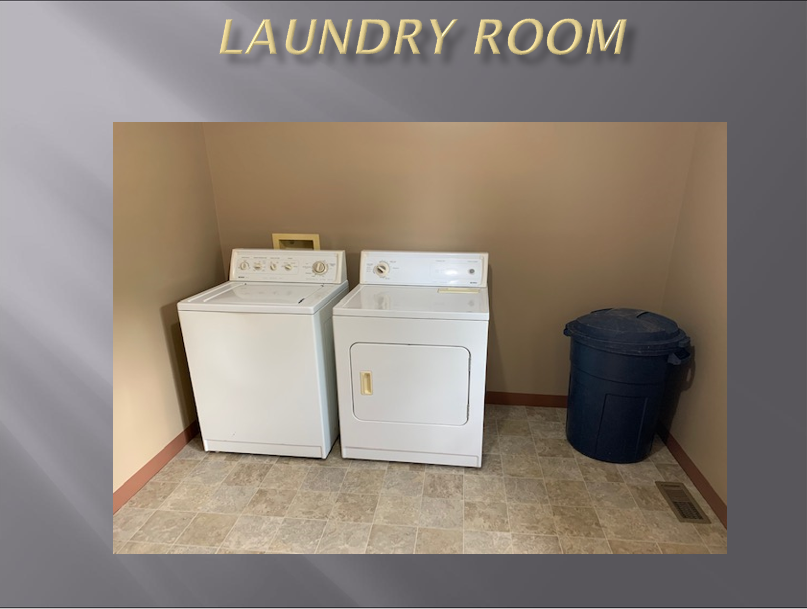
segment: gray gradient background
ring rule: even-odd
[[[0,188],[2,355],[0,366],[0,603],[10,605],[601,605],[802,605],[806,604],[805,402],[806,235],[805,4],[595,3],[176,3],[122,3],[4,4],[0,7],[1,81]],[[117,121],[243,121],[727,121],[729,125],[730,398],[732,551],[726,556],[635,557],[534,556],[487,557],[113,556],[111,535],[112,415],[112,122]],[[395,30],[398,18],[421,18],[427,38],[421,57],[391,55],[392,41],[380,56],[289,56],[282,47],[290,17],[307,29],[308,18],[333,18],[341,31],[348,18],[386,18]],[[500,18],[507,28],[527,16],[539,19],[547,30],[561,18],[577,18],[585,27],[580,49],[563,59],[549,54],[544,41],[536,57],[472,53],[480,18]],[[231,57],[218,55],[225,18],[234,18],[232,47],[245,49],[261,18],[273,19],[280,54]],[[623,55],[585,56],[583,52],[593,18],[629,20]],[[430,19],[459,19],[440,56],[434,56]]]

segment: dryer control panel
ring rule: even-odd
[[[360,284],[381,284],[405,286],[427,286],[469,288],[487,287],[488,253],[452,253],[363,251],[361,257]]]
[[[236,280],[258,282],[339,284],[346,280],[345,251],[250,249],[233,249],[230,268],[230,281]]]

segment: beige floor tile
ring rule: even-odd
[[[379,499],[379,495],[371,495],[340,493],[336,502],[329,516],[330,520],[343,522],[370,523],[374,522],[374,517]]]
[[[530,436],[531,434],[529,422],[525,419],[502,419],[497,421],[497,431],[502,436]]]
[[[463,542],[463,552],[466,554],[512,554],[512,535],[509,533],[485,531],[464,531]]]
[[[617,467],[624,481],[630,484],[643,484],[652,483],[663,480],[661,475],[654,463],[647,461],[630,464],[618,464]]]
[[[283,522],[269,546],[270,551],[288,553],[315,554],[326,524],[325,520],[311,520],[286,518]]]
[[[509,532],[508,512],[506,503],[497,503],[467,502],[464,503],[464,528],[468,530],[494,531]]]
[[[160,510],[154,512],[146,522],[135,534],[131,539],[132,541],[154,543],[171,544],[175,542],[192,520],[195,514],[188,512],[176,512]]]
[[[378,524],[393,525],[418,526],[421,501],[421,496],[411,497],[392,495],[380,495],[374,519],[374,523]]]
[[[387,469],[381,493],[388,495],[413,496],[419,497],[422,495],[425,476],[425,471],[420,471],[392,468]]]
[[[505,477],[504,482],[507,503],[548,503],[548,497],[544,481],[541,479],[523,478]]]
[[[201,438],[200,436],[196,436],[185,446],[182,449],[174,458],[174,460],[203,460],[206,456]]]
[[[643,510],[658,511],[669,511],[670,507],[655,484],[629,484],[628,487],[638,507]]]
[[[671,512],[651,511],[643,511],[642,513],[645,520],[649,525],[654,541],[662,543],[695,544],[703,543],[701,538],[695,528],[696,525],[689,523],[681,523]]]
[[[507,476],[525,478],[543,478],[542,468],[536,455],[502,455],[501,458],[503,475]]]
[[[255,551],[249,550],[236,550],[224,548],[220,548],[214,553],[219,554],[264,554],[264,552]]]
[[[211,461],[216,461],[239,462],[241,459],[241,454],[237,453],[221,452],[208,452],[204,460]]]
[[[182,482],[178,486],[166,499],[161,506],[161,509],[165,510],[195,512],[201,511],[207,502],[217,489],[216,486],[197,484],[193,484],[186,482]]]
[[[280,490],[296,490],[300,489],[308,473],[310,468],[284,465],[273,465],[266,474],[261,484],[261,488]]]
[[[513,554],[561,554],[563,553],[557,536],[549,536],[522,534],[513,533]]]
[[[709,546],[720,547],[727,547],[727,530],[716,519],[710,524],[692,524],[703,543]]]
[[[528,407],[517,405],[492,405],[491,412],[492,416],[498,421],[505,419],[515,419],[526,420]]]
[[[216,547],[193,546],[181,545],[174,545],[170,547],[169,554],[216,554]]]
[[[302,491],[302,490],[297,493],[289,507],[286,516],[291,518],[306,519],[316,519],[327,520],[336,501],[339,494],[334,492],[324,492]]]
[[[605,539],[591,538],[575,538],[561,537],[560,541],[564,554],[612,554],[611,549],[608,543]]]
[[[688,477],[682,468],[677,464],[655,463],[656,468],[660,473],[663,480],[670,482],[680,482],[689,486],[692,484]]]
[[[179,460],[174,458],[151,479],[155,482],[181,482],[198,466],[198,461],[194,460]]]
[[[266,551],[275,535],[283,522],[283,518],[276,517],[249,515],[241,515],[229,532],[221,547],[236,550],[243,550]]]
[[[514,533],[524,533],[542,535],[556,535],[556,529],[552,510],[550,506],[546,504],[508,503],[507,507],[510,530]]]
[[[500,454],[499,434],[494,431],[485,431],[483,434],[483,441],[482,452],[485,454]]]
[[[429,528],[418,528],[415,552],[417,554],[463,554],[463,532],[460,530],[453,530]]]
[[[600,508],[595,508],[606,538],[633,541],[655,542],[655,538],[651,528],[645,520],[642,511],[636,508],[632,509]]]
[[[222,514],[200,513],[195,516],[193,520],[183,532],[177,541],[177,545],[209,546],[218,547],[225,539],[237,520],[239,516],[228,514]]]
[[[463,501],[460,499],[451,499],[427,497],[422,498],[419,527],[434,528],[457,528],[461,529],[463,526]]]
[[[124,547],[127,542],[123,541],[113,541],[113,554],[118,554],[123,547]]]
[[[528,407],[525,412],[526,418],[531,422],[541,421],[545,422],[554,423],[558,422],[556,409],[543,407]]]
[[[583,480],[582,472],[578,466],[577,461],[573,458],[558,458],[540,457],[539,461],[543,474],[545,480],[553,479],[560,480]]]
[[[594,507],[603,508],[631,509],[637,507],[629,488],[627,484],[623,483],[607,482],[586,482],[586,486],[593,505]]]
[[[311,458],[293,457],[287,456],[278,456],[276,459],[275,464],[279,466],[288,466],[293,467],[308,468],[312,467],[314,462],[319,460],[318,459]]]
[[[153,543],[145,542],[127,542],[117,554],[169,554],[172,546],[168,544]]]
[[[531,436],[508,436],[499,434],[499,453],[509,455],[522,455],[535,456],[536,454],[534,442]]]
[[[285,516],[297,492],[294,490],[285,490],[265,489],[261,488],[253,496],[250,502],[244,510],[244,513],[256,515],[281,517]]]
[[[549,503],[553,505],[579,507],[591,507],[592,503],[584,481],[574,480],[546,480],[545,482]]]
[[[427,473],[457,475],[463,475],[466,469],[472,469],[459,466],[451,466],[443,465],[427,464],[425,467],[425,472]]]
[[[467,501],[480,502],[504,502],[506,498],[503,478],[496,476],[464,476],[464,498]]]
[[[682,544],[658,543],[659,548],[663,554],[711,554],[705,545],[699,544]]]
[[[710,546],[708,547],[710,554],[727,554],[727,547],[714,546]]]
[[[270,465],[276,463],[278,458],[277,456],[271,455],[242,454],[240,463],[253,463],[265,465]]]
[[[318,554],[363,554],[367,546],[370,530],[372,525],[368,524],[352,522],[339,522],[329,521],[326,526],[316,552]]]
[[[347,472],[347,468],[316,468],[310,468],[300,490],[308,491],[329,492],[339,492]]]
[[[502,463],[502,457],[498,454],[488,454],[482,453],[482,467],[478,468],[463,468],[464,474],[471,476],[500,476],[503,474]]]
[[[149,519],[155,511],[131,507],[127,505],[123,505],[113,516],[113,541],[128,541]]]
[[[677,462],[663,441],[657,436],[654,440],[651,452],[648,458],[656,464],[676,464]]]
[[[536,450],[536,454],[540,457],[548,457],[574,459],[574,451],[565,439],[536,438],[532,439]]]
[[[372,495],[379,494],[383,485],[385,475],[385,471],[381,470],[376,470],[348,469],[341,488],[341,492]]]
[[[201,511],[212,513],[218,513],[237,514],[241,513],[248,504],[258,489],[254,487],[228,486],[221,485],[214,492],[205,504]]]
[[[224,485],[250,487],[259,487],[270,469],[269,464],[242,461],[236,464],[234,468],[223,482]]]
[[[150,509],[158,509],[169,495],[177,488],[178,483],[160,482],[153,480],[149,482],[128,501],[126,505],[133,508]]]
[[[606,482],[623,483],[624,481],[615,464],[598,461],[584,456],[576,452],[575,457],[584,480],[587,482]]]
[[[408,526],[398,526],[379,524],[374,524],[372,526],[366,550],[366,554],[413,554],[417,535],[417,528]]]
[[[608,542],[614,555],[615,554],[661,554],[660,550],[655,542],[618,540],[612,539]]]
[[[214,461],[202,460],[197,466],[185,479],[184,482],[195,484],[210,485],[217,485],[224,481],[235,466],[235,462],[221,461]]]
[[[552,506],[552,512],[554,516],[555,525],[558,535],[562,537],[590,538],[595,537],[605,537],[604,533],[599,521],[597,514],[593,508]]]
[[[560,422],[540,420],[529,420],[529,427],[534,438],[551,439],[557,439],[566,440],[566,431],[565,424]]]
[[[355,470],[386,470],[388,467],[388,462],[384,461],[354,459],[350,459],[346,461],[350,463],[349,468]]]
[[[442,473],[432,473],[426,470],[423,493],[424,497],[430,497],[448,499],[463,499],[463,486],[464,476]]]
[[[398,462],[390,462],[387,469],[394,471],[424,472],[425,472],[426,464],[420,463]]]

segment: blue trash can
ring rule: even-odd
[[[595,459],[615,463],[631,463],[643,460],[651,450],[668,373],[671,365],[679,365],[688,359],[690,339],[673,320],[651,312],[635,309],[613,308],[594,311],[567,324],[563,333],[571,338],[571,366],[566,427],[567,439],[578,452]]]

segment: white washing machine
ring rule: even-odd
[[[332,325],[332,308],[348,291],[344,251],[238,249],[233,251],[230,268],[230,281],[178,303],[179,317],[205,450],[304,457],[326,458],[338,435],[338,423]]]
[[[397,461],[471,467],[481,467],[485,382],[489,316],[487,281],[488,257],[487,253],[365,252],[361,254],[360,283],[334,309],[334,330],[342,454],[344,458]]]

